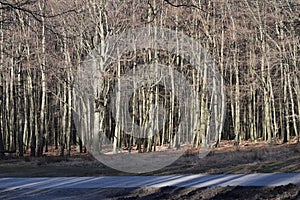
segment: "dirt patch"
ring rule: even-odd
[[[146,189],[142,188],[129,191],[126,193],[121,194],[122,196],[115,195],[110,197],[114,199],[133,199],[137,198],[148,199],[194,199],[194,200],[205,199],[221,200],[226,199],[248,199],[252,200],[261,199],[298,199],[300,196],[299,194],[300,186],[290,184],[290,185],[275,187],[221,187],[199,188],[181,188],[175,187],[153,188],[148,188]]]

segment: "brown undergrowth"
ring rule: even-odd
[[[300,145],[293,141],[285,144],[272,144],[270,145],[263,141],[259,141],[255,143],[248,141],[242,143],[237,147],[230,141],[222,141],[220,147],[212,149],[208,155],[202,158],[199,157],[199,149],[190,149],[174,163],[158,171],[148,173],[142,175],[157,175],[178,174],[219,173],[260,173],[283,172],[300,172]],[[89,153],[78,153],[74,147],[72,148],[71,155],[63,157],[59,156],[59,149],[52,148],[40,158],[30,157],[27,153],[24,157],[20,157],[13,155],[7,155],[5,159],[0,160],[0,177],[12,176],[16,177],[21,176],[89,176],[124,175],[133,175],[123,172],[119,172],[104,165],[98,161]]]

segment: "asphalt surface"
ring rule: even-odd
[[[104,199],[115,189],[121,190],[136,188],[148,188],[177,187],[187,187],[198,188],[218,186],[278,186],[292,184],[300,184],[300,173],[271,173],[269,174],[217,174],[181,175],[159,176],[115,176],[93,177],[62,177],[50,178],[46,177],[38,178],[0,178],[0,199],[72,199],[81,199],[85,194],[85,199]]]

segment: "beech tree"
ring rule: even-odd
[[[195,148],[203,148],[209,145],[208,131],[211,123],[219,127],[224,119],[224,128],[216,131],[214,140],[217,146],[221,140],[233,140],[236,145],[247,139],[255,142],[262,140],[269,143],[299,141],[300,87],[299,78],[300,32],[299,1],[242,1],[230,0],[224,1],[212,0],[202,1],[170,0],[114,1],[110,0],[58,1],[35,0],[31,1],[8,1],[0,0],[0,158],[7,153],[15,153],[20,156],[28,153],[32,156],[41,156],[51,148],[60,149],[60,155],[70,155],[74,145],[80,152],[85,151],[85,146],[92,146],[92,151],[101,152],[107,144],[112,145],[115,153],[125,149],[129,151],[148,152],[165,147],[177,149],[186,141],[190,141]],[[194,67],[181,52],[180,41],[175,41],[174,52],[157,49],[142,49],[134,44],[132,50],[123,55],[105,71],[106,78],[101,83],[93,81],[93,97],[86,97],[78,92],[74,83],[79,74],[88,70],[84,62],[95,48],[99,48],[101,53],[105,55],[105,43],[108,37],[120,35],[131,29],[161,27],[175,31],[177,35],[184,34],[198,42],[212,57],[223,80],[211,79],[210,66],[204,65],[201,72]],[[128,120],[120,108],[122,101],[121,93],[116,93],[115,104],[111,104],[114,88],[122,88],[120,77],[131,71],[138,73],[141,65],[153,65],[153,74],[158,73],[161,65],[170,66],[170,89],[166,83],[144,85],[134,91],[130,100],[131,126],[137,125],[144,128],[139,134],[126,134],[124,121]],[[178,93],[177,72],[182,73],[192,86],[195,98],[181,102],[185,109],[188,105],[195,114],[184,119],[189,126],[184,127],[180,125],[182,112],[186,112],[178,103]],[[207,91],[210,86],[215,91],[217,83],[225,89],[219,95],[226,107],[225,113],[211,117],[210,110],[219,108],[209,100],[214,100]],[[76,127],[76,116],[82,116],[80,123],[85,123],[85,126]],[[152,122],[151,130],[146,130],[145,124]],[[161,35],[156,31],[153,38],[158,40]],[[138,80],[133,80],[133,86],[138,87]],[[77,109],[80,102],[85,105]],[[201,48],[193,53],[200,54]],[[162,125],[158,119],[164,119]],[[114,117],[113,108],[117,111]],[[100,65],[104,65],[105,57]],[[144,77],[150,77],[150,72]],[[87,143],[94,140],[93,144]]]

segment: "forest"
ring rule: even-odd
[[[117,153],[121,148],[127,151],[148,152],[155,151],[165,147],[179,149],[184,143],[188,143],[194,148],[201,148],[210,145],[211,137],[208,130],[212,124],[216,126],[213,137],[214,146],[218,146],[221,140],[232,140],[236,146],[243,141],[265,141],[270,144],[277,142],[299,141],[300,121],[300,27],[300,4],[299,0],[134,0],[0,0],[0,158],[9,153],[19,155],[41,156],[51,148],[58,149],[61,156],[70,155],[73,146],[78,152],[93,151],[102,151],[106,145],[111,145],[113,153]],[[201,49],[193,49],[192,54],[201,54],[202,49],[211,56],[220,78],[210,83],[210,65],[205,64],[199,72],[185,53],[179,51],[185,43],[180,42],[174,45],[173,52],[166,49],[144,48],[132,43],[132,49],[120,56],[102,73],[103,77],[91,87],[86,79],[78,79],[79,75],[90,70],[85,61],[95,49],[103,47],[108,38],[128,33],[128,30],[158,30],[150,27],[160,27],[170,31],[176,35],[184,35],[201,45]],[[142,85],[134,80],[135,89],[130,97],[123,99],[121,88],[128,83],[120,78],[131,72],[149,79],[166,65],[170,67],[171,75],[163,81]],[[191,85],[193,98],[182,99],[180,95],[183,90],[177,81],[182,77]],[[209,91],[210,84],[214,90],[216,84],[222,88],[217,91],[222,105],[214,106],[217,102]],[[139,129],[129,129],[139,133],[129,134],[125,131],[129,117],[131,127],[138,125]],[[138,69],[146,64],[153,66],[154,73]],[[124,114],[122,105],[128,106],[129,115]],[[217,109],[216,116],[210,116],[210,109]],[[154,39],[163,37],[160,32],[155,32]],[[154,123],[149,130],[145,124]],[[80,90],[75,86],[82,83]]]

